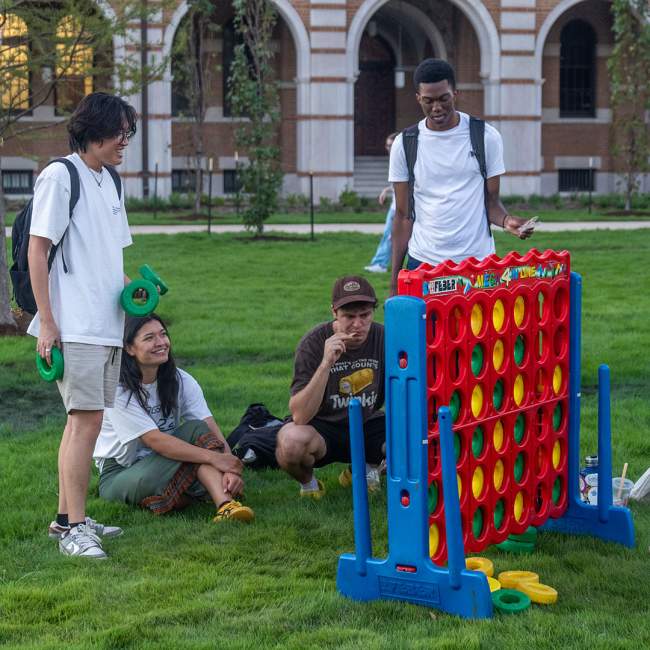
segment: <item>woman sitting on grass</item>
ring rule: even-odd
[[[99,493],[102,498],[146,507],[156,514],[163,514],[183,507],[195,499],[211,498],[217,508],[215,522],[230,519],[249,521],[254,518],[254,512],[234,499],[243,491],[242,462],[232,454],[208,407],[199,384],[186,372],[177,368],[172,355],[167,330],[159,315],[153,314],[145,317],[126,317],[119,384],[114,407],[105,410],[101,432],[95,447],[94,457],[100,472]]]

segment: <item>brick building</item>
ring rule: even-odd
[[[383,149],[384,136],[420,119],[412,84],[412,71],[423,57],[436,56],[448,59],[456,67],[460,109],[488,119],[503,133],[507,174],[502,180],[502,194],[548,194],[592,188],[601,193],[616,189],[609,150],[611,115],[606,61],[613,44],[609,1],[598,0],[272,0],[280,16],[274,32],[275,68],[280,84],[282,119],[280,134],[285,193],[307,193],[310,172],[314,175],[315,195],[336,198],[345,187],[370,194],[385,183],[387,164]],[[141,94],[129,98],[139,111],[147,109],[121,169],[128,195],[142,197],[157,165],[159,196],[189,187],[192,174],[190,124],[180,114],[184,98],[171,62],[163,79],[148,86],[145,103]],[[217,193],[228,192],[234,188],[235,158],[232,117],[224,97],[224,73],[231,59],[234,40],[231,5],[227,0],[214,0],[219,28],[208,48],[214,71],[210,84],[210,103],[204,133],[206,159],[213,158]],[[54,96],[49,105],[36,108],[26,120],[51,123],[51,128],[25,139],[9,141],[0,149],[4,188],[12,194],[26,192],[36,172],[52,157],[67,149],[63,126]],[[189,7],[183,0],[146,28],[148,57],[161,59],[171,54],[176,32]],[[136,54],[115,39],[114,59]],[[114,0],[97,4],[109,16]]]

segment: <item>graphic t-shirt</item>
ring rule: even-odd
[[[156,429],[164,433],[174,431],[185,420],[203,420],[211,415],[202,391],[197,381],[185,371],[179,369],[178,407],[167,416],[163,416],[156,382],[142,385],[147,395],[146,409],[141,406],[137,396],[120,384],[117,389],[114,407],[104,410],[102,426],[93,455],[100,470],[105,459],[112,458],[125,467],[131,466],[135,462],[153,451],[139,440],[141,435]]]
[[[458,263],[471,256],[481,259],[495,252],[494,241],[488,231],[484,200],[484,183],[477,160],[472,151],[469,128],[469,116],[461,112],[458,126],[444,131],[435,131],[428,128],[424,119],[419,123],[417,153],[415,167],[414,204],[416,217],[408,247],[409,256],[434,265],[450,259]],[[502,137],[495,128],[486,122],[484,140],[488,179],[505,173]],[[394,140],[390,155],[389,183],[408,181],[408,171],[401,133]]]
[[[68,228],[62,244],[56,254],[49,275],[49,289],[52,312],[63,342],[67,342],[122,347],[124,315],[119,302],[120,293],[124,287],[123,248],[132,244],[124,203],[124,191],[120,199],[112,178],[107,170],[103,169],[99,180],[76,153],[66,157],[76,165],[80,180],[80,196],[71,220],[69,213],[71,186],[70,175],[63,163],[53,163],[42,171],[35,184],[30,234],[45,237],[57,245]],[[40,318],[38,312],[28,328],[29,335],[38,336],[40,328]],[[64,272],[61,249],[69,272]]]
[[[357,397],[361,402],[364,422],[376,416],[384,401],[384,325],[372,322],[367,339],[360,348],[346,351],[331,368],[321,407],[315,417],[334,423],[348,423],[348,405],[351,397]],[[293,380],[291,386],[291,394],[295,395],[308,384],[322,361],[325,341],[334,334],[333,322],[320,324],[303,336],[296,351]]]

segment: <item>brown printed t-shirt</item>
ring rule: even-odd
[[[344,353],[332,367],[320,408],[315,417],[335,423],[343,422],[347,425],[349,399],[356,396],[361,402],[364,422],[376,416],[384,401],[384,326],[373,321],[365,342],[361,347]],[[291,395],[298,393],[308,384],[322,361],[325,341],[334,334],[333,322],[320,324],[303,336],[296,351],[293,381],[291,385]]]

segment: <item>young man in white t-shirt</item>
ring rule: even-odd
[[[414,75],[416,98],[425,116],[418,126],[417,156],[414,171],[414,221],[409,213],[408,171],[402,134],[396,137],[390,153],[389,182],[393,183],[396,202],[396,213],[393,223],[393,246],[391,292],[396,294],[398,274],[408,250],[407,268],[416,268],[422,261],[434,265],[449,259],[459,262],[471,256],[481,259],[495,252],[494,242],[486,223],[484,195],[484,181],[470,143],[469,116],[454,109],[457,95],[454,70],[447,62],[439,59],[426,59],[416,69]],[[532,229],[520,229],[527,220],[508,214],[499,197],[500,177],[504,172],[502,136],[491,125],[485,124],[485,150],[487,173],[487,201],[489,221],[517,237],[526,238],[532,234]]]
[[[112,406],[119,376],[124,320],[118,297],[127,279],[123,270],[123,248],[132,244],[122,195],[106,165],[115,166],[122,162],[123,152],[136,129],[136,111],[121,98],[103,93],[92,93],[83,99],[71,117],[68,127],[70,147],[74,153],[67,157],[75,166],[80,180],[80,196],[70,219],[71,176],[64,163],[53,163],[43,170],[35,185],[28,257],[31,282],[38,310],[28,330],[37,340],[37,353],[50,364],[52,347],[60,347],[64,357],[64,375],[57,383],[68,417],[59,449],[59,503],[57,519],[49,527],[49,536],[58,539],[62,554],[98,559],[106,558],[99,538],[120,535],[122,529],[101,525],[86,516],[85,505],[93,448],[101,427],[104,408]],[[48,253],[53,244],[60,244],[48,275]]]

